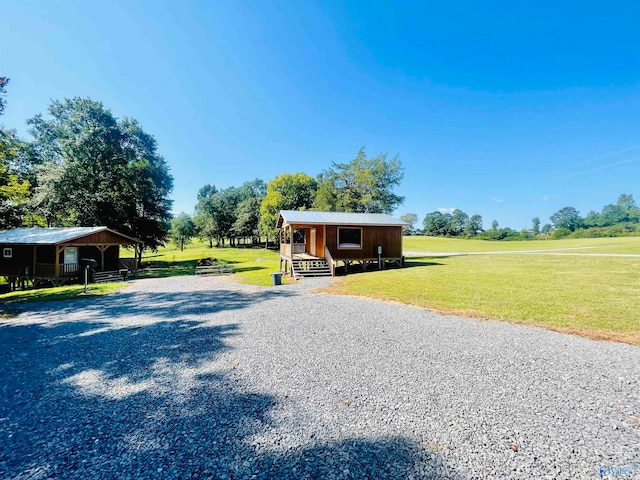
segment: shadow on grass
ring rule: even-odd
[[[428,260],[432,257],[413,257],[410,259],[405,259],[404,268],[424,267],[437,266],[442,266],[446,264],[442,263]],[[439,259],[445,258],[447,257],[436,257]]]
[[[406,258],[403,267],[393,266],[386,266],[383,271],[396,270],[400,270],[406,268],[422,267],[443,266],[447,264],[433,261],[426,261],[431,259],[434,257],[411,257],[407,259]],[[375,272],[380,271],[376,265],[370,266],[365,270],[359,265],[353,265],[348,268],[348,272],[345,271],[345,266],[336,267],[336,274],[341,276],[358,274]],[[436,257],[439,259],[448,258],[446,257]]]
[[[436,452],[427,452],[412,440],[401,436],[377,438],[352,437],[329,442],[300,437],[292,444],[278,433],[282,425],[274,420],[274,412],[287,408],[287,399],[260,393],[235,372],[228,339],[242,333],[237,325],[196,315],[211,308],[237,310],[272,297],[227,291],[192,294],[166,293],[136,297],[123,293],[99,299],[100,306],[85,304],[82,313],[75,302],[75,320],[50,321],[46,310],[39,316],[18,317],[0,324],[0,383],[3,393],[0,399],[0,437],[5,445],[0,452],[0,477],[9,479],[26,478],[87,479],[105,472],[116,478],[251,478],[255,473],[258,478],[438,478],[437,472],[455,473]],[[126,327],[116,321],[127,316]],[[294,423],[305,419],[288,419]]]
[[[246,266],[248,267],[244,267],[234,268],[234,273],[248,272],[251,271],[267,270],[267,267],[257,266]]]

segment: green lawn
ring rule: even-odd
[[[234,270],[234,275],[243,282],[257,285],[268,286],[272,282],[271,273],[279,271],[279,253],[261,248],[209,248],[207,243],[197,241],[186,246],[183,252],[170,243],[167,247],[160,248],[157,253],[148,252],[143,257],[143,263],[152,267],[143,270],[138,274],[138,278],[183,275],[194,275],[197,261],[201,259],[210,257],[232,265]],[[285,277],[282,282],[286,282]]]
[[[329,290],[339,293],[353,294],[401,302],[434,309],[441,312],[525,323],[561,331],[581,334],[593,338],[610,339],[640,345],[640,258],[598,257],[573,257],[538,255],[509,255],[490,254],[456,257],[427,257],[407,259],[407,268],[349,275]]]
[[[4,316],[9,316],[11,305],[35,302],[65,300],[84,297],[84,285],[72,285],[68,286],[33,289],[21,291],[15,291],[0,295],[0,316],[4,310]],[[124,286],[125,282],[113,282],[115,283],[89,284],[86,295],[101,295],[110,293]]]
[[[460,239],[439,237],[407,236],[402,239],[404,252],[481,252],[539,250],[564,250],[575,253],[623,253],[640,254],[640,237],[589,238],[583,239],[572,239],[517,241],[493,241]]]

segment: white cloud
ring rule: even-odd
[[[491,200],[497,203],[503,203],[504,201],[504,199],[494,198],[496,197],[491,197]]]
[[[440,207],[436,209],[441,213],[445,214],[450,213],[448,214],[453,214],[453,212],[457,209],[454,207],[447,208],[445,207]]]
[[[548,201],[549,197],[546,195],[545,194],[542,198],[543,201]]]

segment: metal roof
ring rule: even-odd
[[[292,224],[314,224],[337,225],[359,225],[382,226],[406,226],[408,224],[389,215],[380,213],[358,213],[336,212],[305,211],[285,210],[281,210],[279,219],[277,225],[279,228],[283,223]]]
[[[0,244],[56,244],[65,242],[101,231],[108,230],[106,226],[99,226],[97,227],[70,227],[48,228],[19,228],[0,232]]]

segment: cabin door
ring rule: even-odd
[[[315,256],[316,256],[316,229],[311,227],[310,232],[310,255]]]

